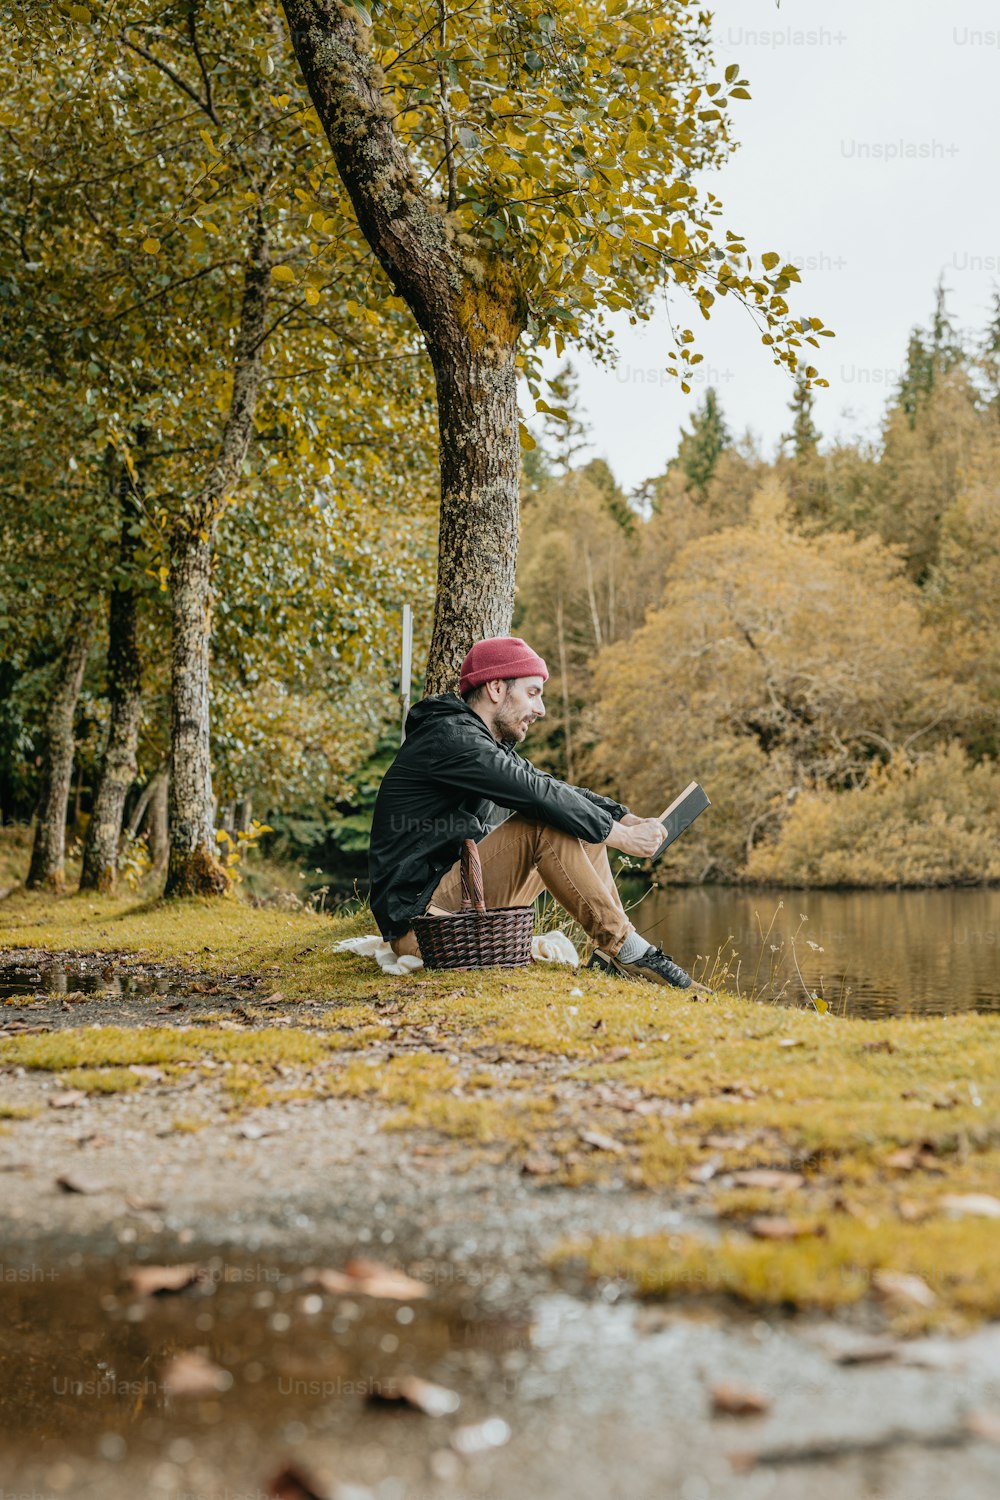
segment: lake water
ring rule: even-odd
[[[648,889],[627,885],[622,891],[637,929],[701,979],[712,979],[740,993],[805,1005],[808,993],[819,993],[836,1013],[869,1017],[903,1014],[945,1014],[963,1010],[1000,1011],[1000,889],[865,891],[751,890],[718,886]]]

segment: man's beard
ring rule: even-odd
[[[498,713],[495,723],[495,732],[497,737],[501,742],[509,744],[519,744],[525,736],[527,727],[524,721],[526,716],[514,714],[505,714],[502,710]]]

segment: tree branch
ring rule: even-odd
[[[197,40],[196,23],[197,0],[190,0],[190,6],[188,12],[188,25],[192,48],[199,66],[205,89],[205,108],[210,117],[216,125],[221,127],[213,106],[210,78]]]

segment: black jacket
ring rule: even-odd
[[[611,799],[569,785],[535,769],[509,745],[500,745],[479,715],[455,694],[427,697],[413,707],[406,720],[406,738],[381,783],[374,811],[369,857],[372,910],[384,939],[397,938],[410,928],[412,916],[422,914],[438,881],[459,857],[464,839],[479,841],[511,811],[521,813],[591,843],[601,843],[628,809]]]

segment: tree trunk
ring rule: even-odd
[[[65,840],[67,811],[71,785],[74,748],[74,717],[93,632],[93,621],[88,615],[76,615],[58,667],[47,716],[41,792],[30,866],[26,884],[29,889],[46,889],[59,893],[65,889]]]
[[[173,555],[171,571],[172,635],[172,720],[169,810],[170,848],[166,895],[220,894],[229,889],[230,881],[216,855],[210,756],[209,713],[209,652],[211,621],[211,542],[198,535],[188,535],[185,545]]]
[[[172,623],[171,746],[169,792],[170,851],[164,896],[224,894],[232,885],[231,877],[216,856],[210,752],[209,679],[211,620],[211,572],[213,547],[222,505],[238,480],[249,446],[259,385],[270,281],[270,264],[263,218],[258,214],[245,271],[240,323],[233,360],[233,393],[217,459],[196,502],[175,531],[170,575]]]
[[[570,784],[574,783],[574,765],[567,655],[565,637],[563,596],[560,589],[557,604],[557,632],[564,728],[564,754],[566,779]]]
[[[520,461],[514,355],[527,320],[527,302],[518,277],[508,259],[463,231],[446,205],[426,193],[382,103],[383,77],[371,53],[369,36],[353,9],[334,0],[283,0],[295,53],[361,229],[396,292],[406,300],[422,332],[432,360],[438,393],[441,481],[439,561],[434,624],[426,674],[426,692],[456,690],[461,660],[476,638],[509,633],[514,601]]]
[[[151,861],[151,879],[156,879],[163,876],[167,868],[169,856],[168,792],[168,775],[165,773],[156,781],[148,807],[146,825],[148,845]]]
[[[130,815],[128,824],[125,830],[126,839],[134,839],[140,830],[150,802],[158,793],[161,782],[165,786],[167,775],[167,762],[162,761],[139,795]]]
[[[121,531],[119,551],[119,576],[111,592],[109,610],[108,679],[110,707],[108,737],[84,845],[80,888],[112,894],[116,888],[118,856],[125,799],[137,772],[136,752],[141,706],[141,675],[137,628],[137,598],[131,577],[136,543],[136,511],[128,475],[124,468],[120,477]]]
[[[476,357],[468,347],[432,353],[437,386],[440,441],[441,492],[435,613],[426,679],[426,692],[456,691],[462,660],[474,640],[510,633],[514,597],[518,533],[518,499],[520,464],[514,347],[492,352],[493,358]]]

